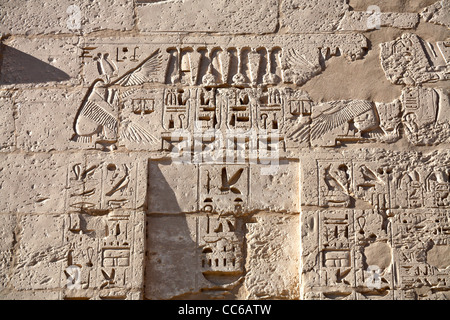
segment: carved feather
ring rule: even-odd
[[[154,78],[157,74],[161,66],[162,62],[162,56],[160,50],[158,49],[148,58],[135,68],[131,70],[121,77],[115,81],[110,84],[110,86],[115,85],[126,86],[124,87],[132,86],[141,85],[148,82],[152,82]]]
[[[300,71],[305,71],[309,70],[311,71],[315,70],[317,66],[316,66],[299,53],[294,49],[290,49],[287,53],[286,58],[286,63],[289,68],[292,69]]]
[[[123,137],[131,141],[138,142],[156,143],[159,140],[151,134],[147,130],[135,123],[129,122],[125,122],[124,125],[123,132],[122,130]]]
[[[240,169],[233,175],[229,181],[229,185],[231,186],[237,183],[241,176],[244,170],[244,169],[240,168],[242,169]]]
[[[82,108],[81,115],[89,119],[98,124],[108,128],[114,132],[117,132],[117,126],[118,122],[116,118],[104,109],[92,101],[88,100]]]
[[[351,101],[342,106],[341,102],[331,102],[331,108],[324,111],[317,116],[312,118],[311,126],[309,131],[307,126],[306,126],[295,132],[291,135],[291,138],[302,139],[306,138],[309,132],[311,140],[314,140],[342,125],[360,115],[373,109],[372,103],[367,101]]]

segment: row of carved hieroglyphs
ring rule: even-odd
[[[276,133],[286,147],[317,146],[331,147],[342,143],[395,142],[402,138],[402,131],[410,142],[416,145],[429,145],[447,142],[450,136],[450,119],[448,91],[417,87],[405,88],[401,96],[391,103],[382,103],[360,100],[335,101],[318,104],[311,100],[306,92],[289,88],[198,88],[133,89],[131,93],[127,87],[113,88],[103,88],[97,81],[91,88],[81,106],[75,120],[75,134],[73,140],[94,145],[140,145],[148,150],[167,149],[163,143],[178,141],[173,132],[182,133],[193,136],[195,132],[214,131],[214,135],[221,134],[225,136],[226,132],[267,134]],[[112,94],[118,96],[126,96],[120,101],[108,102],[104,96]]]
[[[93,163],[89,165],[78,163],[71,165],[68,169],[67,193],[66,200],[67,212],[89,211],[94,212],[106,212],[117,209],[132,209],[136,208],[136,176],[138,173],[138,165],[135,163],[128,163]]]
[[[146,80],[160,83],[193,86],[203,85],[210,86],[227,86],[231,85],[240,86],[275,85],[281,83],[292,83],[301,85],[322,71],[325,61],[333,56],[344,55],[351,61],[362,57],[367,47],[367,41],[363,36],[349,35],[329,36],[325,35],[301,36],[295,37],[280,37],[276,39],[260,37],[244,42],[249,44],[243,47],[239,39],[204,39],[201,45],[196,38],[183,39],[184,46],[179,44],[179,39],[173,37],[173,45],[170,44],[170,37],[166,37],[164,44],[154,45],[159,43],[158,39],[118,39],[119,45],[97,39],[87,41],[83,47],[80,55],[85,66],[85,80],[90,84],[99,73],[110,81],[129,70],[141,68],[143,70],[149,66],[142,63],[158,47],[162,54],[161,69],[156,77]],[[128,84],[138,84],[142,78],[134,79]]]
[[[391,103],[380,103],[376,101],[351,100],[335,101],[317,104],[309,98],[307,92],[292,88],[290,83],[301,84],[315,76],[323,67],[322,59],[330,57],[330,53],[347,55],[350,60],[360,58],[364,51],[365,41],[361,39],[350,45],[350,35],[334,38],[317,35],[318,39],[305,38],[299,47],[294,47],[292,43],[283,47],[256,45],[243,48],[224,46],[204,46],[175,47],[166,44],[152,53],[153,45],[133,45],[121,46],[106,44],[93,44],[83,48],[82,57],[85,62],[86,80],[98,73],[100,78],[92,82],[75,120],[75,134],[73,140],[112,148],[119,144],[128,147],[144,147],[148,150],[168,149],[163,144],[174,142],[173,131],[184,130],[191,136],[194,130],[227,130],[276,132],[284,142],[282,147],[321,146],[331,147],[341,143],[370,142],[395,142],[400,139],[402,130],[413,144],[427,145],[445,142],[449,136],[448,92],[444,90],[425,89],[420,87],[405,88],[401,97]],[[422,61],[426,55],[417,36],[406,35],[399,41],[382,45],[381,59],[388,79],[391,73],[406,76],[423,75],[431,70],[440,76],[433,76],[431,80],[446,79],[445,41],[437,44],[445,58],[439,58],[431,45],[436,55],[434,68],[409,63],[408,57]],[[392,50],[396,52],[397,60],[389,62],[393,55],[386,54]],[[421,81],[407,82],[400,83],[416,84]]]
[[[450,223],[448,210],[431,209],[401,210],[391,212],[388,217],[383,210],[364,210],[318,211],[308,211],[303,213],[302,225],[303,233],[303,269],[304,299],[400,299],[437,299],[444,298],[449,289],[449,276],[448,263],[437,258],[449,250],[448,237],[450,233]]]
[[[346,208],[353,207],[357,199],[365,201],[371,205],[384,210],[400,208],[450,208],[450,171],[448,164],[422,165],[397,164],[399,165],[364,162],[349,159],[340,161],[319,160],[317,169],[318,179],[318,205],[328,207],[337,207]]]

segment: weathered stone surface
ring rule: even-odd
[[[15,100],[15,128],[17,145],[17,149],[25,151],[38,152],[60,151],[79,148],[79,145],[70,139],[73,129],[73,121],[70,117],[76,113],[79,106],[79,102],[84,96],[84,90],[57,90],[27,90],[20,92]]]
[[[228,34],[231,33],[259,33],[274,32],[277,24],[278,8],[278,4],[276,0],[250,1],[242,1],[244,0],[232,1],[220,0],[215,2],[200,0],[189,0],[187,1],[148,1],[136,7],[138,21],[137,26],[141,32],[151,32],[160,31],[183,32],[187,31],[202,32],[220,32]]]
[[[2,63],[0,81],[0,88],[11,88],[24,87],[73,85],[79,82],[79,78],[82,67],[78,58],[78,49],[80,45],[81,37],[70,36],[72,37],[42,38],[32,38],[14,37],[4,41],[2,47]]]
[[[124,0],[118,0],[110,1],[104,0],[94,1],[82,0],[70,1],[64,0],[57,3],[51,3],[41,0],[35,0],[27,1],[19,6],[12,0],[6,0],[2,2],[2,9],[0,13],[1,25],[0,32],[4,34],[24,34],[28,35],[70,33],[87,33],[100,30],[113,30],[120,31],[131,30],[134,26],[134,19],[133,6],[131,2]],[[45,14],[36,14],[40,12]]]
[[[315,0],[311,1],[305,0],[289,0],[287,1],[283,1],[282,6],[283,17],[282,20],[282,26],[287,28],[293,32],[303,33],[326,32],[334,31],[338,26],[340,21],[349,8],[347,1],[341,0],[337,1],[327,0]]]
[[[14,273],[11,280],[13,287],[17,290],[29,290],[60,289],[60,279],[59,275],[62,267],[62,262],[64,255],[63,239],[60,232],[64,226],[64,216],[48,215],[28,215],[24,216],[20,219],[19,226],[20,230],[17,236],[18,245],[15,264]]]
[[[13,257],[16,241],[15,233],[16,223],[16,216],[8,214],[0,214],[0,220],[2,227],[0,231],[0,235],[2,240],[3,240],[0,247],[0,295],[4,295],[7,290],[8,285],[10,284],[12,267],[13,263]]]
[[[448,53],[444,50],[438,50],[434,44],[425,41],[415,34],[409,33],[405,33],[401,37],[391,42],[381,44],[381,62],[387,78],[394,84],[402,84],[410,86],[415,85],[419,85],[426,82],[434,82],[442,80],[448,80],[449,75]],[[441,44],[442,49],[446,47],[446,44]]]
[[[274,214],[237,218],[230,216],[220,216],[212,214],[196,214],[167,216],[151,214],[147,218],[148,226],[146,284],[146,298],[151,299],[185,298],[190,299],[225,298],[252,299],[271,298],[294,299],[298,298],[298,279],[299,255],[291,239],[298,239],[298,216],[289,216]],[[178,264],[179,259],[192,266],[186,269],[184,264]]]
[[[245,286],[248,293],[245,299],[298,299],[300,295],[299,288],[299,277],[300,253],[294,243],[300,239],[299,216],[284,216],[271,214],[269,215],[262,215],[254,217],[254,223],[248,224],[248,235],[247,233],[248,253],[246,267],[248,271],[245,280]]]
[[[426,8],[420,13],[423,19],[428,22],[445,26],[450,27],[450,19],[448,14],[448,10],[450,6],[450,2],[447,0],[441,0],[443,1],[438,1],[434,4]]]
[[[64,195],[66,186],[67,172],[67,158],[62,155],[42,154],[26,154],[16,153],[14,154],[2,154],[0,163],[1,173],[1,183],[0,196],[2,200],[0,204],[0,211],[7,213],[63,213],[65,204]],[[74,155],[70,158],[83,160],[83,156]]]
[[[0,152],[10,151],[14,147],[16,142],[15,135],[14,109],[14,93],[6,91],[0,91],[0,111],[3,117],[3,120],[0,125]]]
[[[418,14],[410,13],[382,13],[380,12],[378,16],[372,12],[364,12],[350,11],[346,12],[338,28],[340,30],[363,31],[378,29],[382,27],[393,27],[403,29],[411,29],[417,26],[419,19]]]
[[[105,300],[218,299],[421,300],[450,298],[449,234],[450,226],[450,130],[448,1],[420,0],[409,1],[321,0],[212,1],[194,0],[110,0],[49,3],[39,0],[29,0],[20,5],[4,0],[0,12],[0,299]]]

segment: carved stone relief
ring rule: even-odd
[[[389,4],[387,11],[375,5],[363,10],[363,1],[297,0],[273,1],[123,0],[50,4],[40,0],[30,0],[19,9],[6,0],[0,14],[0,216],[0,299],[128,300],[135,299],[213,299],[422,300],[450,298],[450,130],[448,1],[439,1],[421,9],[415,4]],[[373,79],[354,88],[340,88],[333,99],[324,99],[334,73],[350,78],[363,67]],[[34,14],[42,7],[43,15]]]

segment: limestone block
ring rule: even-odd
[[[18,248],[16,254],[16,261],[14,267],[14,271],[11,282],[13,287],[17,290],[26,290],[61,289],[61,285],[59,275],[61,270],[65,249],[63,245],[63,239],[60,231],[63,230],[64,222],[64,217],[56,215],[51,215],[30,215],[22,216],[19,223],[20,230],[17,236],[18,242]]]
[[[277,24],[278,6],[277,1],[271,0],[267,0],[255,2],[241,1],[243,0],[231,2],[222,0],[212,2],[201,0],[190,0],[188,1],[147,1],[138,3],[136,7],[138,21],[137,26],[141,32],[169,31],[174,32],[210,32],[237,33],[257,33],[274,32]]]
[[[305,33],[326,32],[335,31],[343,15],[350,9],[346,1],[342,0],[337,1],[327,0],[315,0],[311,1],[305,0],[291,0],[282,2],[282,26],[294,33]]]
[[[167,299],[171,298],[186,299],[236,298],[241,299],[268,297],[277,298],[298,298],[298,266],[299,260],[293,239],[298,238],[298,218],[294,216],[285,216],[273,214],[260,216],[250,219],[246,217],[222,216],[210,214],[166,215],[151,214],[147,216],[148,226],[146,277],[146,299]],[[276,234],[270,236],[271,240],[266,244],[267,235],[272,232]],[[276,230],[268,227],[276,225]],[[283,266],[278,264],[284,262]],[[183,264],[178,263],[182,260]]]
[[[15,291],[5,292],[4,295],[0,296],[0,300],[61,300],[61,294],[58,292],[53,291],[49,290],[35,290],[33,291]]]
[[[304,244],[302,249],[302,278],[304,299],[310,299],[343,300],[341,299],[376,300],[393,299],[395,286],[393,280],[392,259],[390,235],[386,222],[380,212],[369,210],[330,210],[326,211],[306,212],[302,217],[302,240]],[[376,254],[382,252],[382,256]],[[376,278],[372,275],[376,272]]]
[[[339,26],[338,30],[361,31],[366,31],[376,29],[383,27],[393,27],[401,29],[413,29],[419,22],[419,15],[415,13],[399,13],[395,12],[389,13],[379,13],[379,14],[371,12],[365,12],[349,11],[351,12],[346,12]]]
[[[3,47],[2,72],[0,78],[0,86],[4,88],[33,87],[40,87],[54,85],[73,85],[78,83],[81,70],[82,67],[78,58],[79,53],[78,48],[81,41],[79,37],[71,36],[72,37],[54,38],[26,38],[18,37],[3,41]]]
[[[14,105],[14,93],[6,91],[0,91],[0,111],[3,118],[0,124],[0,152],[10,151],[15,145],[15,136]]]
[[[20,230],[17,237],[19,244],[12,282],[14,290],[38,290],[53,289],[60,292],[63,299],[131,299],[136,298],[136,293],[143,288],[143,267],[142,263],[144,252],[143,234],[145,223],[143,213],[129,211],[115,212],[94,215],[77,213],[62,215],[24,215],[20,222]],[[62,238],[60,233],[62,229]]]
[[[18,153],[14,154],[2,155],[0,180],[2,188],[0,190],[1,199],[5,199],[1,203],[1,212],[24,213],[63,213],[65,210],[65,201],[64,196],[66,188],[67,170],[67,158],[63,155],[59,154],[25,154]],[[71,157],[74,162],[78,158],[81,162],[84,157],[74,154]]]
[[[149,188],[148,190],[149,212],[154,213],[170,213],[193,212],[197,211],[197,180],[198,170],[195,165],[183,164],[173,164],[169,161],[158,163],[159,162],[149,161]]]
[[[404,212],[396,211],[393,223],[394,258],[397,266],[399,275],[397,286],[401,289],[399,299],[446,299],[446,293],[440,293],[441,289],[436,290],[436,288],[448,288],[448,261],[443,257],[437,260],[441,253],[448,251],[448,236],[445,231],[449,223],[448,216],[448,210],[437,209],[431,210],[423,210],[419,208],[402,211]],[[413,233],[409,233],[409,230],[418,230]]]
[[[149,215],[147,221],[146,287],[145,297],[148,299],[168,299],[174,297],[181,296],[186,293],[195,291],[198,286],[199,277],[198,250],[195,240],[195,229],[196,223],[195,218],[175,215],[171,216],[163,216]]]
[[[388,80],[395,84],[402,84],[410,86],[417,85],[428,82],[434,82],[448,79],[448,72],[449,66],[445,59],[445,51],[436,50],[434,44],[425,41],[415,34],[411,33],[404,33],[401,37],[391,42],[381,44],[381,51],[380,56],[382,66]]]
[[[147,181],[147,159],[142,159],[137,155],[119,154],[121,153],[105,155],[101,153],[91,153],[80,159],[74,159],[70,162],[65,164],[65,169],[67,173],[66,199],[65,204],[66,205],[65,212],[77,212],[80,210],[89,213],[101,212],[106,213],[119,210],[133,210],[142,208],[146,204]]]
[[[273,163],[253,165],[245,164],[202,164],[198,166],[191,164],[175,164],[169,165],[169,162],[150,162],[149,210],[153,213],[186,213],[198,211],[216,213],[244,215],[255,210],[262,210],[294,213],[299,211],[298,187],[299,183],[299,170],[298,163],[274,159]],[[281,195],[290,194],[285,199],[280,200]]]
[[[211,299],[239,297],[236,293],[242,283],[245,259],[244,237],[245,223],[243,219],[239,219],[232,216],[224,216],[200,214],[178,215],[160,215],[150,214],[147,219],[148,223],[147,236],[146,290],[145,297],[149,299]],[[183,261],[182,265],[178,261]]]
[[[15,116],[16,120],[15,127],[16,132],[18,149],[25,151],[38,152],[47,151],[59,151],[80,148],[80,145],[71,140],[73,133],[73,116],[76,115],[80,101],[83,98],[84,92],[80,90],[57,90],[26,90],[19,93],[15,102]]]
[[[64,299],[79,299],[112,300],[139,299],[139,293],[143,288],[143,274],[145,214],[141,211],[125,210],[115,210],[105,214],[94,214],[72,213],[65,216],[64,243],[65,250],[62,268],[59,275],[60,276]]]
[[[28,1],[19,6],[13,1],[6,0],[2,4],[1,18],[2,24],[0,32],[6,34],[23,34],[30,35],[45,34],[78,33],[80,32],[87,33],[100,30],[112,30],[121,31],[130,30],[134,27],[133,10],[133,4],[125,0],[117,0],[111,1],[101,0],[93,2],[86,0],[67,1],[67,0],[56,3],[51,3],[41,0],[36,0]]]
[[[295,215],[291,216],[284,216],[273,214],[265,215],[261,214],[253,217],[254,222],[247,224],[248,231],[246,238],[248,249],[246,266],[247,272],[245,280],[245,286],[248,294],[244,299],[298,299],[300,295],[299,273],[300,259],[300,252],[295,244],[300,238],[299,216]]]
[[[425,21],[428,22],[449,27],[450,25],[450,19],[448,13],[448,11],[450,4],[448,0],[444,0],[442,1],[438,1],[434,4],[430,6],[425,8],[420,14]]]
[[[1,214],[0,219],[2,227],[0,231],[0,236],[3,241],[0,247],[0,296],[3,296],[7,290],[7,287],[10,281],[11,271],[12,266],[13,262],[13,257],[14,247],[16,243],[15,236],[16,220],[16,216],[11,214]]]
[[[402,117],[402,121],[405,128],[405,134],[410,142],[416,145],[433,145],[448,142],[450,135],[450,108],[448,90],[414,87],[404,89],[402,93],[402,102],[404,110]]]
[[[305,206],[318,206],[318,190],[316,186],[317,184],[318,174],[317,169],[316,160],[311,157],[303,157],[300,162],[301,173],[300,178],[300,186],[301,192],[300,201],[303,211]]]
[[[284,160],[276,159],[276,161],[272,160],[273,163],[264,164],[250,167],[250,182],[251,180],[250,207],[251,210],[257,210],[275,212],[279,212],[296,213],[300,212],[300,166],[298,162],[292,162]]]

